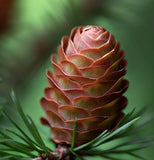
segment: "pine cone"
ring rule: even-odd
[[[125,53],[120,48],[120,43],[115,41],[114,36],[105,29],[101,27],[91,26],[87,26],[85,27],[78,27],[72,30],[70,37],[64,36],[62,39],[61,44],[58,48],[58,58],[56,62],[55,56],[52,56],[53,73],[48,70],[46,74],[49,85],[49,87],[44,90],[45,98],[41,98],[41,105],[46,114],[46,118],[41,118],[42,124],[47,125],[51,128],[52,140],[56,143],[67,142],[65,143],[71,144],[72,140],[73,128],[75,120],[77,118],[76,138],[75,145],[76,146],[89,142],[100,134],[105,130],[111,131],[115,129],[124,117],[124,113],[122,113],[122,109],[124,109],[127,104],[127,98],[121,95],[127,90],[129,84],[127,80],[124,80],[124,76],[126,72],[125,68],[128,62],[124,58]]]

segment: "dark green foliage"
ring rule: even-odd
[[[26,157],[30,157],[32,158],[37,157],[38,153],[42,154],[43,153],[49,154],[48,149],[43,141],[43,140],[40,135],[37,128],[36,128],[35,124],[32,119],[28,116],[26,116],[22,109],[18,100],[14,92],[12,90],[11,95],[12,99],[16,106],[19,114],[21,117],[24,123],[31,135],[31,137],[27,135],[27,131],[26,133],[22,128],[22,126],[19,126],[17,122],[16,122],[8,115],[4,109],[2,109],[2,113],[12,124],[19,132],[19,133],[13,130],[9,129],[6,128],[1,131],[0,132],[1,137],[0,144],[2,147],[6,147],[3,149],[1,149],[1,153],[2,157],[4,155],[3,159],[7,159],[9,155],[9,159],[11,159],[15,157],[21,157],[25,158]],[[18,137],[21,141],[16,141],[14,137],[12,136],[14,136]],[[10,133],[12,134],[7,134]]]

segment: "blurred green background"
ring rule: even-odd
[[[52,53],[56,53],[56,49],[63,35],[68,35],[73,27],[81,25],[95,25],[102,26],[114,34],[116,39],[121,42],[121,48],[125,50],[128,63],[127,71],[128,71],[126,78],[130,81],[130,86],[126,94],[129,100],[129,104],[127,107],[126,112],[135,106],[138,110],[143,107],[146,106],[149,113],[154,111],[154,106],[153,102],[154,96],[154,55],[153,50],[154,30],[154,11],[153,9],[154,5],[153,0],[36,0],[0,0],[0,76],[3,82],[0,85],[0,95],[7,98],[11,89],[14,88],[25,110],[33,119],[39,123],[39,118],[45,115],[39,104],[39,100],[43,95],[43,91],[47,84],[45,74],[47,69],[53,70],[50,61],[50,57]],[[154,147],[151,147],[139,152],[149,160],[154,160],[153,151]],[[143,128],[141,134],[145,135],[150,135],[154,134],[153,121]],[[133,159],[124,155],[124,159],[132,160]]]

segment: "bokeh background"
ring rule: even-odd
[[[44,115],[44,113],[40,106],[39,101],[43,94],[43,90],[47,85],[45,73],[48,69],[52,70],[50,59],[52,53],[56,53],[56,49],[63,35],[68,35],[73,27],[81,25],[95,25],[102,26],[114,34],[116,39],[121,42],[121,48],[125,50],[128,63],[127,71],[128,71],[126,78],[130,81],[130,86],[126,94],[129,100],[129,104],[124,112],[128,111],[135,106],[137,110],[138,110],[146,106],[148,113],[154,113],[154,105],[153,101],[154,97],[154,52],[153,48],[154,38],[154,1],[152,0],[0,0],[0,80],[2,81],[0,84],[0,94],[2,97],[9,98],[9,93],[12,88],[15,90],[20,100],[25,112],[28,113],[39,125],[39,118]],[[154,133],[153,121],[150,121],[146,128],[143,128],[139,136],[153,135]],[[153,152],[154,148],[150,146],[150,148],[138,152],[149,160],[153,160],[154,158]],[[133,159],[124,155],[124,159],[132,160]],[[8,108],[11,114],[15,112],[11,108]],[[0,99],[1,103],[4,99]]]

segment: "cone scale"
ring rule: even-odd
[[[50,127],[52,135],[52,140],[57,144],[64,142],[68,144],[72,144],[73,128],[75,119],[77,119],[76,137],[75,146],[79,146],[90,141],[106,130],[112,131],[117,127],[124,117],[124,113],[121,112],[127,106],[127,98],[121,95],[127,90],[129,84],[127,80],[123,79],[126,72],[127,61],[124,58],[125,54],[124,50],[120,50],[120,44],[109,31],[101,27],[93,26],[81,26],[73,29],[69,37],[64,36],[61,41],[61,45],[57,49],[58,54],[57,61],[54,55],[52,56],[51,61],[54,72],[48,71],[46,74],[49,87],[44,89],[44,96],[41,100],[41,105],[46,114],[46,118],[42,117],[41,120],[42,124],[47,125]]]

